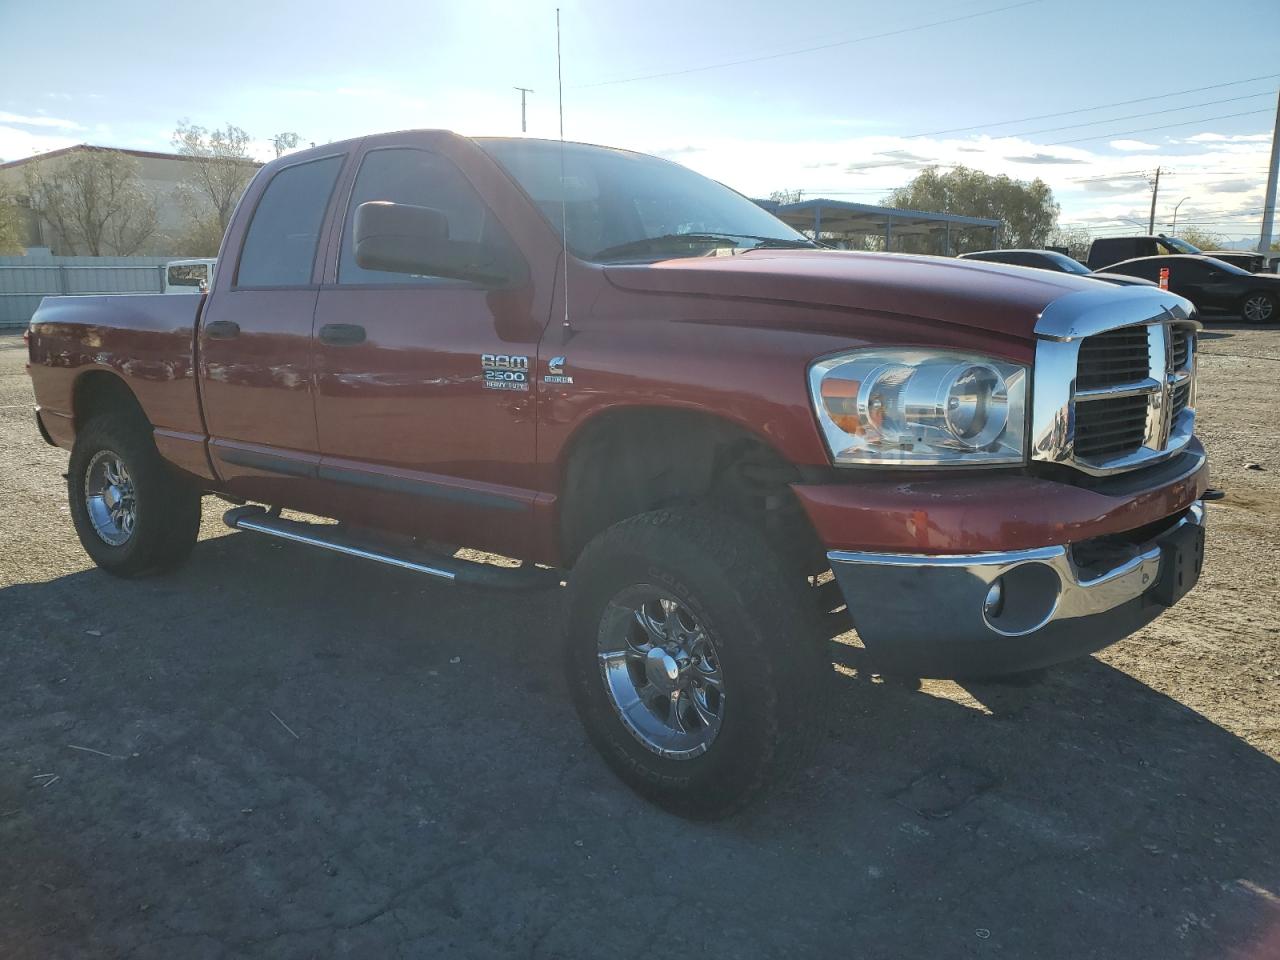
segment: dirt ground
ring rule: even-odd
[[[481,594],[222,528],[213,500],[192,562],[171,578],[124,583],[92,569],[75,540],[64,499],[65,454],[42,444],[33,425],[20,340],[0,337],[0,636],[0,958],[69,958],[552,957],[1167,958],[1280,958],[1280,638],[1276,562],[1280,549],[1280,331],[1217,325],[1205,333],[1200,397],[1203,432],[1225,500],[1210,507],[1208,570],[1197,590],[1156,624],[1098,656],[1053,669],[1034,685],[926,683],[921,689],[845,674],[815,766],[791,785],[736,819],[708,826],[679,821],[641,802],[615,781],[589,748],[566,700],[556,651],[559,598]]]

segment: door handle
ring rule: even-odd
[[[364,327],[356,324],[333,323],[323,325],[319,332],[319,338],[322,343],[335,346],[360,344],[366,340],[366,332]]]
[[[205,334],[209,339],[222,340],[228,340],[237,337],[240,333],[240,327],[235,321],[220,320],[211,322],[205,325]]]

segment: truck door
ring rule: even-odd
[[[535,445],[534,381],[539,336],[547,318],[545,298],[533,295],[532,281],[520,289],[489,289],[467,281],[362,269],[355,261],[352,236],[355,208],[374,200],[430,207],[447,216],[447,237],[515,249],[509,235],[472,183],[432,134],[414,134],[405,146],[380,144],[362,151],[343,214],[330,245],[331,270],[318,298],[314,341],[321,479],[342,520],[411,533],[450,544],[481,547],[512,555],[525,555],[534,495]]]
[[[318,453],[312,377],[311,336],[318,289],[316,261],[327,209],[344,157],[336,155],[280,167],[260,191],[244,199],[249,209],[247,229],[240,222],[245,212],[238,214],[225,247],[229,251],[240,250],[239,258],[218,271],[199,331],[200,387],[213,464],[230,491],[250,499],[305,509],[314,486]]]

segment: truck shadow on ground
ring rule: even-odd
[[[1033,686],[983,684],[924,690],[841,671],[824,741],[811,768],[740,817],[716,825],[682,822],[640,801],[614,780],[588,746],[567,701],[560,670],[558,594],[498,595],[459,589],[241,533],[201,541],[189,566],[170,578],[124,583],[93,570],[0,591],[0,833],[7,869],[0,881],[0,954],[13,958],[84,954],[137,957],[465,956],[638,956],[653,950],[656,916],[666,945],[698,956],[1268,957],[1280,950],[1279,764],[1181,704],[1092,658],[1054,670]]]

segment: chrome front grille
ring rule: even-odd
[[[1077,406],[1075,425],[1074,452],[1076,457],[1093,460],[1104,459],[1131,453],[1141,448],[1146,436],[1148,401],[1144,394],[1101,398]]]
[[[1033,392],[1032,459],[1065,464],[1095,476],[1131,470],[1166,458],[1183,449],[1193,435],[1195,411],[1195,333],[1199,326],[1191,317],[1192,307],[1185,301],[1163,292],[1128,294],[1112,303],[1104,294],[1089,292],[1069,295],[1046,309],[1037,328],[1037,350]],[[1052,310],[1075,299],[1082,305],[1086,317]]]
[[[1125,327],[1086,338],[1081,341],[1077,365],[1077,389],[1098,389],[1141,380],[1149,375],[1149,347],[1146,329],[1142,327]]]

